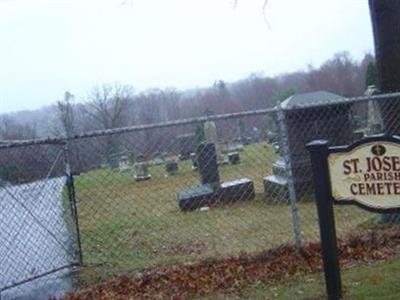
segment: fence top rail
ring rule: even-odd
[[[80,139],[105,136],[153,129],[166,128],[176,126],[194,124],[207,121],[215,121],[235,118],[248,117],[260,115],[264,115],[270,113],[275,113],[279,108],[288,111],[301,110],[301,109],[343,104],[360,103],[370,101],[374,101],[385,100],[393,98],[400,98],[400,92],[395,93],[345,98],[342,97],[327,103],[325,102],[317,102],[313,104],[301,105],[285,109],[278,106],[262,109],[223,114],[176,120],[165,122],[141,125],[137,125],[126,127],[111,129],[91,131],[68,137],[63,136],[29,140],[0,141],[0,149],[12,148],[17,147],[35,145],[47,145],[51,144],[56,145],[64,145],[68,141]]]
[[[330,101],[317,101],[313,103],[301,104],[294,106],[293,105],[289,108],[281,107],[282,110],[287,111],[293,111],[305,109],[310,108],[327,107],[336,105],[340,105],[360,103],[371,101],[382,101],[395,98],[400,98],[400,91],[395,93],[362,96],[345,98],[347,97],[339,97]]]
[[[175,126],[195,124],[201,122],[222,120],[234,118],[247,117],[266,114],[277,110],[274,108],[266,108],[268,109],[263,109],[247,111],[216,115],[176,120],[166,122],[132,126],[112,129],[90,131],[85,133],[75,135],[68,137],[62,136],[58,137],[29,140],[3,141],[0,141],[0,149],[22,146],[45,144],[64,144],[68,141],[79,139],[96,137],[126,133],[154,129],[171,127]]]
[[[247,111],[216,115],[184,119],[176,120],[165,122],[149,124],[141,125],[137,125],[126,127],[112,129],[102,130],[97,130],[81,134],[75,135],[65,139],[70,140],[100,136],[119,134],[153,129],[165,128],[177,126],[194,124],[203,122],[208,121],[213,121],[224,120],[234,118],[246,117],[267,114],[275,111],[275,108],[266,108],[268,109],[263,109]]]
[[[66,143],[65,139],[56,137],[57,138],[32,139],[34,140],[9,140],[1,141],[0,139],[0,149],[4,149],[22,147],[38,145],[58,145],[62,146],[66,145]]]

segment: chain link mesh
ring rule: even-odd
[[[78,252],[74,218],[72,214],[66,183],[65,172],[65,153],[63,145],[21,145],[10,147],[0,146],[0,264],[1,268],[0,277],[0,291],[2,299],[14,298],[28,294],[32,296],[33,289],[39,286],[46,286],[57,280],[53,277],[42,277],[45,275],[78,263]]]
[[[202,129],[204,122],[151,129],[111,136],[97,136],[74,141],[73,149],[80,149],[80,162],[73,167],[81,172],[76,177],[77,202],[82,241],[83,260],[87,265],[100,266],[107,265],[107,271],[118,272],[127,269],[140,269],[167,263],[192,261],[208,257],[233,255],[243,251],[253,252],[291,241],[290,213],[285,202],[270,198],[271,204],[266,208],[263,193],[264,189],[262,178],[272,172],[272,166],[277,156],[272,146],[265,142],[265,114],[239,118],[230,118],[215,121],[218,139],[217,151],[218,173],[221,185],[245,178],[253,181],[256,199],[248,199],[247,186],[240,186],[232,192],[226,190],[205,196],[202,203],[195,212],[179,206],[178,195],[186,191],[190,198],[208,186],[201,184],[200,167],[196,159],[196,148],[205,138]],[[174,172],[168,171],[168,166],[176,163],[178,170]],[[279,229],[279,234],[270,235],[271,227]],[[234,193],[235,202],[227,198],[227,193]],[[139,175],[141,167],[147,169],[146,174]],[[210,163],[206,160],[204,169],[211,168]],[[211,157],[211,153],[204,153],[206,158]],[[282,222],[287,224],[277,225]]]
[[[75,192],[83,262],[85,266],[80,274],[82,282],[91,283],[122,272],[139,270],[165,264],[193,262],[212,257],[226,257],[244,252],[254,253],[288,243],[302,243],[318,239],[318,226],[309,155],[304,145],[314,139],[328,139],[331,145],[347,145],[366,136],[387,132],[398,133],[399,126],[398,114],[393,112],[400,97],[396,94],[347,99],[321,93],[316,93],[303,98],[292,97],[273,109],[240,113],[89,133],[84,135],[68,139],[69,157],[75,181]],[[74,219],[69,208],[60,209],[61,202],[52,205],[47,195],[60,195],[63,190],[57,167],[52,170],[52,179],[38,174],[39,170],[48,170],[59,150],[56,146],[32,146],[23,148],[11,148],[4,150],[10,156],[0,155],[0,159],[11,162],[16,169],[10,173],[27,182],[40,190],[43,200],[21,209],[22,219],[14,211],[19,204],[28,202],[31,196],[14,192],[20,198],[4,197],[12,213],[1,212],[0,225],[4,226],[14,220],[15,225],[5,227],[7,246],[0,246],[1,257],[13,261],[12,244],[31,239],[30,233],[19,228],[28,222],[39,226],[32,215],[39,206],[53,210],[37,217],[46,226],[51,225],[49,231],[39,231],[44,244],[59,243],[65,246],[68,242],[48,215],[58,215],[58,222],[67,223]],[[377,215],[352,206],[334,207],[338,237],[396,223],[397,215]],[[69,258],[76,262],[77,253],[70,254],[68,246],[53,252],[50,247],[42,256]],[[0,278],[1,285],[7,285],[19,275],[11,266],[8,275]],[[1,193],[21,188],[11,177]],[[205,142],[215,145],[203,156],[197,149]],[[37,159],[43,151],[48,156],[39,163],[28,156],[33,154]],[[31,264],[23,263],[25,270],[29,270]],[[22,251],[35,251],[23,246]]]

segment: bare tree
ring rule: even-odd
[[[0,140],[14,140],[33,139],[37,137],[36,128],[36,124],[24,124],[18,123],[13,117],[6,115],[0,116]]]
[[[129,104],[132,102],[134,91],[132,86],[116,84],[112,85],[108,84],[102,84],[104,85],[94,87],[89,94],[86,110],[87,113],[97,125],[100,129],[111,129],[126,126],[128,122],[129,116],[127,113]]]
[[[163,110],[166,116],[166,120],[176,120],[180,118],[181,117],[180,100],[181,95],[178,91],[172,88],[169,88],[163,91]]]
[[[129,111],[132,113],[131,105],[133,101],[134,92],[132,87],[128,85],[122,85],[117,83],[113,85],[105,84],[99,86],[95,86],[90,92],[88,99],[89,100],[84,107],[86,115],[90,118],[98,129],[112,129],[127,126],[129,123],[129,119],[135,117],[129,115]],[[105,138],[104,153],[106,156],[119,151],[119,146],[121,143],[121,137],[109,135]]]
[[[146,91],[141,93],[140,93],[136,99],[136,101],[138,108],[138,120],[140,124],[147,124],[165,121],[166,115],[162,113],[162,107],[161,107],[164,97],[162,90],[158,89],[150,89]]]
[[[360,71],[359,64],[354,61],[353,60],[348,52],[342,52],[340,53],[336,53],[333,58],[328,60],[318,69],[314,69],[310,66],[308,77],[308,83],[310,90],[324,90],[339,94],[343,96],[354,96],[361,95],[364,90],[364,74],[360,76]]]

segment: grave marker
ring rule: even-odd
[[[211,143],[201,143],[197,150],[197,161],[201,184],[198,186],[187,188],[178,193],[178,200],[180,209],[184,211],[188,211],[203,207],[221,203],[232,203],[238,201],[252,200],[255,196],[255,193],[253,181],[247,178],[226,182],[220,182],[220,179],[218,170],[217,155],[215,145]]]
[[[232,152],[228,153],[228,159],[229,163],[233,165],[235,164],[239,164],[240,162],[240,157],[239,152]]]
[[[144,155],[139,155],[136,159],[136,161],[134,165],[134,169],[135,173],[134,177],[135,181],[142,181],[147,180],[151,178],[151,176],[148,172],[148,164],[145,160],[143,156]]]
[[[266,197],[268,198],[278,190],[286,194],[288,178],[280,175],[290,167],[286,165],[287,160],[291,162],[291,172],[297,201],[299,201],[304,195],[313,191],[313,186],[311,178],[311,166],[309,156],[305,146],[309,142],[320,137],[328,138],[334,145],[345,145],[353,141],[353,134],[351,122],[351,113],[352,104],[347,103],[345,98],[338,95],[323,91],[314,92],[294,95],[285,100],[278,109],[278,117],[276,118],[281,128],[284,127],[286,132],[280,132],[278,150],[282,156],[274,165],[275,170],[283,169],[279,174],[274,173],[263,178]],[[283,135],[285,135],[285,140],[281,140]],[[285,201],[290,199],[281,199]]]
[[[213,186],[218,186],[220,181],[219,173],[218,170],[217,153],[215,145],[212,143],[208,143],[206,144],[201,144],[198,148],[197,155],[197,159],[200,176],[200,180],[202,185],[209,184]]]
[[[120,157],[118,164],[119,172],[125,172],[131,170],[131,166],[129,158],[127,155],[124,155]]]
[[[224,158],[222,154],[221,147],[218,141],[217,130],[216,125],[214,121],[206,121],[204,124],[204,131],[205,141],[208,143],[214,144],[217,157],[217,163],[220,164],[225,164],[229,162]]]
[[[178,163],[175,161],[170,160],[165,163],[165,168],[166,172],[170,175],[174,175],[178,173]]]

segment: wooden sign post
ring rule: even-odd
[[[337,147],[329,147],[327,140],[317,140],[307,144],[307,148],[310,152],[318,214],[324,270],[328,299],[340,299],[342,294],[340,270],[337,248],[336,232],[334,218],[333,204],[354,204],[369,211],[382,213],[395,212],[400,212],[400,137],[389,137],[382,136],[366,138],[349,146]]]

